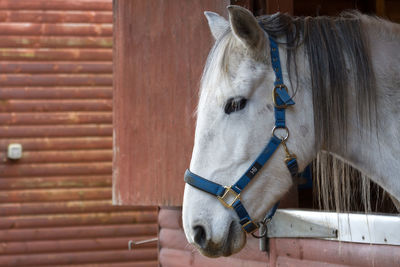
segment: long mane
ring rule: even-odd
[[[310,70],[316,145],[324,150],[318,154],[313,164],[314,173],[315,197],[320,208],[339,211],[363,210],[368,212],[378,208],[388,196],[384,190],[371,181],[368,177],[354,169],[346,163],[330,154],[332,150],[346,149],[347,139],[346,134],[350,115],[348,100],[351,92],[354,107],[351,112],[355,112],[359,129],[365,128],[371,130],[376,129],[372,133],[378,134],[377,91],[375,74],[372,65],[369,44],[365,35],[367,30],[361,21],[368,20],[378,24],[382,22],[377,18],[364,15],[357,12],[345,12],[337,17],[292,17],[286,14],[279,14],[257,18],[260,24],[267,33],[272,36],[286,36],[287,55],[286,62],[290,78],[293,72],[297,76],[296,56],[297,48],[303,46],[305,54]],[[371,192],[376,196],[375,207],[371,206]]]
[[[328,151],[333,149],[333,143],[345,148],[348,118],[349,114],[347,102],[350,87],[355,89],[356,108],[359,122],[363,126],[371,127],[376,121],[376,83],[369,53],[369,46],[365,37],[359,13],[347,12],[338,17],[292,17],[286,14],[278,14],[270,16],[259,17],[260,24],[269,35],[276,36],[286,35],[287,64],[290,75],[293,69],[296,73],[295,55],[298,47],[303,45],[310,68],[316,142],[317,146]]]

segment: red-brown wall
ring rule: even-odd
[[[193,138],[194,113],[197,97],[198,83],[205,58],[212,42],[202,10],[210,10],[225,15],[227,2],[243,5],[252,9],[258,15],[279,11],[297,15],[314,15],[318,12],[333,15],[344,6],[348,8],[355,8],[360,1],[301,1],[286,0],[184,1],[150,0],[146,1],[122,0],[114,0],[116,31],[114,35],[116,45],[114,49],[115,93],[114,127],[116,132],[114,147],[114,203],[121,205],[137,204],[142,205],[162,205],[159,215],[159,258],[161,266],[342,266],[348,264],[361,264],[368,266],[378,263],[382,266],[389,266],[399,258],[388,258],[386,251],[397,252],[395,248],[388,246],[375,246],[351,244],[317,240],[275,239],[271,241],[271,259],[258,250],[258,241],[250,237],[248,247],[242,252],[229,258],[210,259],[202,256],[193,248],[188,245],[182,230],[180,208],[184,184],[182,178],[183,170],[188,166]],[[280,207],[295,207],[297,202],[297,192],[294,188],[287,203]],[[363,8],[368,9],[371,1],[363,1]],[[345,250],[351,254],[340,254]],[[317,5],[323,2],[321,9]]]
[[[183,192],[183,174],[189,163],[193,143],[194,123],[194,115],[201,73],[213,41],[203,11],[209,10],[225,14],[228,0],[187,0],[183,1],[153,0],[115,0],[114,5],[115,19],[114,76],[114,124],[115,132],[113,172],[113,201],[119,205],[146,205],[177,206],[182,204]]]
[[[157,236],[157,207],[113,207],[111,199],[112,129],[112,5],[111,0],[76,1],[54,0],[0,0],[0,266],[45,266],[94,264],[98,266],[157,266],[157,248],[155,243],[138,247],[131,251],[127,251],[128,241]],[[13,142],[23,144],[23,158],[14,162],[6,158],[7,145]]]

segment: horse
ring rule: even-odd
[[[397,202],[400,198],[400,78],[400,26],[377,17],[369,16],[354,11],[342,14],[337,17],[295,17],[279,13],[255,18],[247,9],[237,6],[228,6],[229,21],[214,12],[204,12],[215,42],[208,56],[201,80],[193,151],[185,187],[182,214],[184,232],[189,243],[193,244],[203,255],[210,257],[229,256],[241,250],[246,242],[248,221],[244,226],[241,222],[242,216],[252,218],[252,230],[288,191],[294,182],[290,171],[285,166],[286,157],[293,155],[298,171],[302,171],[321,151],[349,164],[383,188]],[[249,168],[266,144],[276,137],[279,141],[265,166],[253,173],[247,187],[241,192],[228,186],[255,169]],[[280,90],[288,96],[296,105],[280,106],[276,104],[276,90]],[[285,109],[285,126],[276,128],[271,135],[278,108]],[[272,46],[276,44],[281,71],[275,67],[276,58]],[[232,207],[238,202],[246,209],[245,216]],[[274,87],[277,83],[281,74],[283,81],[282,85]],[[207,192],[215,189],[218,193]]]

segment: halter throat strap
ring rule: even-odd
[[[241,201],[241,193],[262,168],[269,160],[282,143],[286,153],[286,157],[285,162],[288,169],[292,176],[297,175],[298,169],[297,161],[295,155],[289,153],[286,145],[286,141],[289,136],[289,132],[286,126],[285,111],[287,107],[296,104],[288,94],[287,89],[283,82],[283,78],[279,55],[278,45],[273,37],[269,36],[271,63],[275,75],[275,79],[273,92],[273,101],[275,105],[274,111],[275,115],[275,125],[272,131],[272,135],[269,141],[260,154],[243,175],[238,179],[236,183],[230,186],[223,186],[219,184],[192,173],[189,169],[185,171],[184,181],[194,187],[217,197],[218,199],[225,207],[234,209],[238,216],[240,224],[246,233],[252,233],[258,229],[259,225],[253,221]],[[279,203],[278,201],[267,214],[263,221],[269,221],[274,215]],[[286,135],[282,137],[278,137],[275,132],[280,129],[285,131]]]

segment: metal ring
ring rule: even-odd
[[[253,233],[250,234],[255,238],[259,239],[263,238],[267,236],[268,230],[265,222],[259,222],[258,225],[264,226],[264,230],[262,234],[261,235],[257,235]]]
[[[255,233],[251,233],[253,237],[258,239],[266,237],[268,233],[268,229],[267,225],[271,222],[271,218],[264,218],[263,220],[257,223],[258,227],[264,226],[264,232],[260,235],[259,236],[254,234]]]
[[[274,128],[272,130],[272,135],[277,138],[281,140],[282,141],[286,141],[288,139],[289,135],[289,131],[287,127],[286,126],[284,127],[280,127],[274,126]],[[283,130],[285,131],[285,135],[280,137],[279,137],[275,134],[276,130]]]

